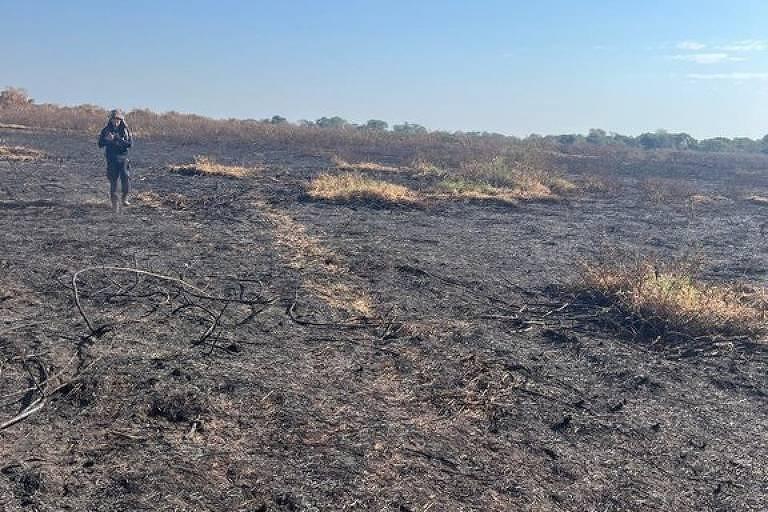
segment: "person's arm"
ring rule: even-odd
[[[106,136],[108,132],[106,127],[101,130],[100,135],[98,141],[98,147],[101,148],[105,147],[109,142]]]
[[[120,150],[125,150],[131,147],[132,143],[132,139],[129,131],[126,125],[123,130],[115,135],[114,139],[110,143],[115,147]]]
[[[124,132],[124,136],[122,140],[122,144],[125,149],[131,148],[132,144],[132,137],[130,131],[126,124]]]

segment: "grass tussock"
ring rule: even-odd
[[[345,202],[368,202],[394,204],[404,204],[411,205],[420,202],[420,197],[416,192],[404,186],[369,178],[353,173],[337,175],[322,174],[310,182],[307,191],[307,195],[314,199]]]
[[[614,308],[619,314],[615,317],[623,326],[636,333],[648,337],[658,337],[665,336],[692,339],[763,335],[766,331],[766,310],[768,303],[765,290],[745,285],[726,283],[710,283],[697,279],[692,269],[681,264],[665,265],[653,260],[639,260],[626,263],[593,263],[583,265],[579,287],[585,293]]]
[[[396,172],[401,170],[397,167],[390,166],[375,162],[371,162],[365,161],[361,162],[351,163],[335,155],[330,158],[332,163],[337,169],[347,171],[361,171]]]
[[[426,159],[422,158],[416,158],[409,163],[408,168],[414,171],[419,175],[429,176],[432,175],[441,175],[445,173],[442,168],[434,163]]]
[[[0,123],[0,129],[17,130],[30,130],[31,128],[27,126],[18,124]]]
[[[764,196],[756,195],[752,195],[748,197],[747,196],[747,200],[752,203],[761,206],[768,206],[768,197]]]
[[[648,201],[655,204],[662,204],[677,203],[681,201],[685,201],[692,196],[701,194],[691,183],[677,179],[651,177],[643,179],[638,182],[638,187],[643,198]]]
[[[578,188],[582,191],[587,193],[606,194],[616,194],[620,192],[623,186],[617,178],[609,178],[604,176],[590,175],[585,175],[579,180]]]
[[[194,157],[193,162],[188,164],[169,165],[169,171],[185,175],[220,176],[235,178],[242,178],[247,176],[252,170],[241,166],[230,166],[217,163],[212,157],[198,155]]]
[[[720,195],[692,194],[688,199],[688,203],[690,207],[702,207],[713,206],[731,201],[727,197]]]
[[[463,187],[465,192],[471,195],[476,192],[481,194],[488,193],[493,196],[512,198],[519,200],[556,200],[564,196],[574,193],[578,190],[577,185],[553,172],[549,172],[526,161],[514,161],[498,156],[488,160],[479,160],[464,162],[460,167],[457,173],[459,178],[466,184],[476,184],[475,187]],[[455,190],[461,195],[461,187]]]
[[[520,198],[510,189],[495,187],[489,184],[481,182],[476,182],[462,178],[454,178],[445,179],[438,183],[435,188],[436,195],[441,196],[446,196],[451,199],[478,200],[493,200],[512,204],[516,204]]]
[[[562,198],[550,186],[533,177],[521,177],[514,186],[497,186],[484,181],[477,181],[461,177],[451,177],[443,180],[436,185],[435,190],[436,195],[440,197],[446,196],[451,199],[478,200],[491,200],[512,203],[516,203],[520,201],[555,201]]]
[[[39,160],[45,157],[45,153],[41,151],[20,146],[4,146],[0,145],[0,160],[13,161],[34,161]]]
[[[162,209],[164,208],[180,210],[186,208],[190,205],[190,201],[188,197],[184,195],[176,193],[171,193],[162,195],[152,191],[147,191],[136,194],[135,199],[142,204],[150,208]]]

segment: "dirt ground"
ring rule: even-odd
[[[706,278],[766,283],[766,207],[745,197],[768,193],[768,158],[726,161],[705,156],[601,169],[616,185],[614,192],[584,193],[562,201],[505,205],[479,201],[406,206],[325,203],[305,198],[307,180],[331,168],[328,157],[232,142],[192,144],[163,139],[138,140],[131,156],[135,190],[133,205],[119,217],[109,211],[103,158],[90,135],[0,130],[1,143],[42,149],[48,156],[42,161],[0,161],[0,424],[31,408],[35,413],[0,431],[0,510],[176,511],[302,511],[327,510],[460,511],[760,511],[768,509],[768,352],[762,343],[716,343],[694,348],[653,340],[638,340],[604,326],[597,310],[567,295],[579,262],[611,246],[666,257],[693,255],[701,260]],[[202,154],[254,169],[246,179],[176,175],[165,168]],[[415,187],[426,178],[404,171],[372,171],[370,175]],[[591,163],[571,157],[563,163],[577,182],[591,171]],[[707,199],[696,202],[680,196],[694,191]]]

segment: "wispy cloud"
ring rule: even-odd
[[[738,41],[716,47],[720,50],[731,52],[752,52],[768,50],[768,40],[760,40],[751,39]]]
[[[695,41],[684,41],[677,43],[676,48],[680,50],[684,50],[697,51],[705,49],[708,45]]]
[[[720,44],[710,43],[704,43],[692,40],[680,41],[673,46],[678,50],[685,51],[699,52],[706,49],[712,51],[738,53],[755,52],[764,51],[768,50],[768,40],[764,39],[743,39]]]
[[[739,57],[734,57],[727,53],[723,52],[718,52],[716,53],[696,53],[672,55],[668,57],[673,60],[691,62],[699,64],[716,64],[725,62],[742,61],[746,59]]]
[[[735,81],[741,82],[746,81],[768,81],[768,72],[735,72],[731,73],[707,73],[703,74],[699,73],[693,73],[686,75],[688,79],[697,80],[712,80]]]

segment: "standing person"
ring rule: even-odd
[[[107,175],[110,182],[110,197],[113,211],[117,213],[121,205],[129,206],[127,199],[130,188],[130,181],[128,151],[132,144],[131,134],[124,120],[124,116],[120,110],[112,110],[107,125],[102,129],[98,142],[98,146],[105,149],[107,164]],[[117,189],[118,179],[120,180],[122,196],[118,202]]]

